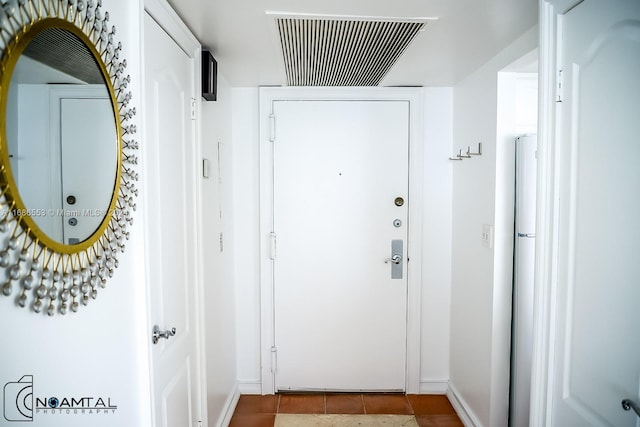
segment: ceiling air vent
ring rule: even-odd
[[[286,73],[287,85],[292,86],[377,86],[421,30],[425,27],[427,18],[401,20],[401,19],[302,16],[304,17],[279,17],[275,18],[279,34]]]
[[[53,27],[42,31],[31,41],[24,51],[24,54],[42,63],[62,72],[77,78],[89,84],[104,84],[104,78],[100,69],[90,50],[81,39],[69,31]]]

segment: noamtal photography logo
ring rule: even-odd
[[[42,417],[51,416],[69,416],[114,415],[118,407],[112,401],[111,397],[85,395],[81,396],[70,396],[58,394],[35,395],[32,375],[25,375],[17,381],[12,381],[5,384],[3,396],[3,414],[6,421],[13,422],[30,422],[34,420],[34,416]]]
[[[33,377],[30,375],[26,375],[16,382],[9,382],[5,384],[3,396],[4,402],[4,417],[7,421],[22,422],[33,420]]]

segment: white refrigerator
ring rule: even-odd
[[[510,389],[510,427],[525,427],[529,425],[529,417],[533,328],[533,299],[535,240],[537,163],[536,159],[537,135],[524,135],[516,139],[515,227],[514,250],[514,270],[512,312],[511,380]]]

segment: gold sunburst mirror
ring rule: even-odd
[[[127,88],[131,80],[125,73],[126,60],[121,58],[122,44],[115,41],[116,28],[109,23],[109,13],[103,10],[101,0],[15,0],[1,2],[0,15],[0,153],[0,267],[4,272],[4,279],[0,278],[0,293],[15,298],[17,305],[51,315],[73,311],[97,297],[99,288],[104,287],[118,265],[117,255],[124,250],[137,194],[135,185],[138,143],[133,139],[137,127],[131,122],[136,112],[130,106],[132,95]]]

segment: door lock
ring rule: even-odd
[[[163,338],[168,339],[176,334],[176,329],[175,327],[170,330],[161,331],[158,325],[153,326],[152,339],[153,344],[157,344],[160,338]]]

